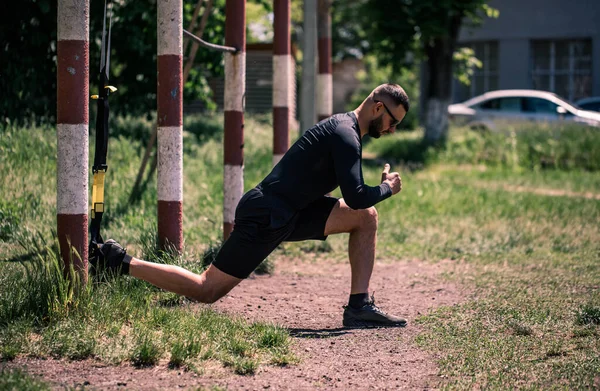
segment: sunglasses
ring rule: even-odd
[[[384,102],[378,100],[374,100],[374,102],[378,103],[382,103],[382,104],[387,112],[389,114],[393,121],[390,127],[394,127],[396,126],[401,122],[395,118],[395,117],[387,107]]]

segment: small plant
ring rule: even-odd
[[[261,348],[270,348],[283,347],[287,346],[288,341],[287,338],[287,334],[285,330],[279,327],[271,325],[254,324],[252,327],[253,331],[257,332],[259,333],[258,346]]]
[[[17,208],[12,204],[2,200],[0,200],[0,241],[8,241],[12,239],[18,231],[21,222],[17,212]]]
[[[563,356],[567,354],[559,342],[552,342],[550,346],[546,352],[545,356],[548,358],[555,357]]]
[[[532,328],[522,323],[515,321],[511,321],[508,325],[509,327],[515,335],[520,336],[529,336],[533,335],[533,331]]]
[[[597,336],[597,331],[595,327],[590,325],[588,325],[583,327],[577,328],[573,330],[573,337],[576,338],[580,338],[593,337]]]
[[[136,346],[133,351],[131,357],[131,361],[134,366],[138,367],[142,367],[153,366],[157,364],[159,359],[161,355],[161,351],[155,342],[146,333],[142,332],[138,338]]]
[[[576,324],[581,325],[600,325],[600,306],[596,306],[592,304],[587,304],[579,308],[576,314]]]
[[[241,357],[245,357],[249,356],[251,348],[250,344],[243,340],[235,338],[228,341],[227,351],[234,355]]]
[[[186,342],[175,342],[171,350],[171,355],[168,366],[172,368],[176,368],[180,367],[190,359],[198,356],[201,350],[201,345],[198,340],[193,338]]]
[[[223,363],[227,366],[233,367],[235,373],[241,375],[251,375],[255,373],[258,366],[258,362],[252,359],[237,357],[226,361]]]
[[[11,361],[15,359],[18,354],[20,349],[15,345],[13,344],[5,344],[4,346],[0,345],[0,361]]]

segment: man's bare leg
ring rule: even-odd
[[[385,313],[374,304],[373,300],[368,298],[369,288],[369,282],[373,271],[377,235],[378,217],[375,207],[361,210],[354,210],[347,206],[343,199],[340,199],[331,212],[326,223],[325,235],[349,232],[349,256],[351,267],[351,292],[348,304],[344,309],[343,318],[343,326],[351,328],[380,327],[405,327],[407,323],[406,319]]]
[[[153,263],[134,258],[130,261],[129,274],[135,277],[146,281],[158,287],[193,299],[200,302],[207,303],[213,303],[225,295],[232,289],[242,281],[242,279],[236,278],[221,271],[212,265],[200,275],[194,273],[178,266]]]
[[[349,207],[342,198],[340,199],[331,212],[327,220],[325,230],[325,235],[341,233],[350,233],[348,248],[352,275],[351,280],[351,294],[362,293],[368,293],[369,289],[369,282],[371,277],[374,264],[377,235],[378,217],[376,209],[373,207],[366,209],[355,210]]]

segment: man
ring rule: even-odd
[[[214,262],[200,276],[175,265],[157,264],[133,258],[114,240],[109,240],[100,248],[104,258],[98,267],[110,269],[142,279],[163,289],[184,295],[200,302],[212,303],[224,296],[244,279],[283,241],[325,240],[329,234],[349,233],[349,258],[351,269],[351,283],[350,298],[343,315],[343,324],[347,327],[405,327],[406,320],[385,313],[375,306],[373,298],[369,298],[369,283],[374,263],[378,220],[377,212],[373,205],[401,191],[401,178],[397,172],[390,173],[390,167],[387,163],[383,169],[381,185],[373,187],[365,185],[362,174],[362,137],[368,134],[373,138],[392,133],[409,110],[409,100],[404,90],[397,84],[384,84],[379,86],[352,112],[334,115],[310,128],[290,149],[262,182],[244,195],[237,206],[233,231],[220,250]],[[338,186],[341,190],[343,199],[325,196]]]

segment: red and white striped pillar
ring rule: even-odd
[[[60,247],[61,257],[67,269],[72,264],[79,273],[83,282],[87,281],[88,244],[88,169],[89,139],[88,135],[89,69],[89,0],[58,0],[57,53],[57,231]]]
[[[246,44],[246,0],[226,0],[226,7],[225,46],[236,47],[239,51],[235,53],[225,53],[225,80],[224,103],[224,189],[223,222],[223,238],[227,239],[233,229],[236,206],[243,195],[243,172],[244,118],[243,114],[244,106],[246,58],[245,48]]]
[[[319,121],[333,115],[332,66],[331,17],[330,9],[331,7],[331,0],[318,0],[318,65],[317,92],[317,112]]]
[[[183,111],[182,53],[183,35],[183,4],[181,0],[159,0],[158,4],[157,23],[158,81],[157,96],[158,100],[157,111],[158,157],[158,236],[160,245],[163,249],[168,246],[181,252],[183,248],[183,143],[182,133]]]
[[[274,0],[274,39],[273,62],[273,125],[274,129],[273,148],[273,165],[276,165],[288,149],[289,145],[290,108],[292,103],[293,95],[293,88],[292,84],[293,78],[293,67],[291,54],[290,31],[291,16],[290,9],[290,0]]]

